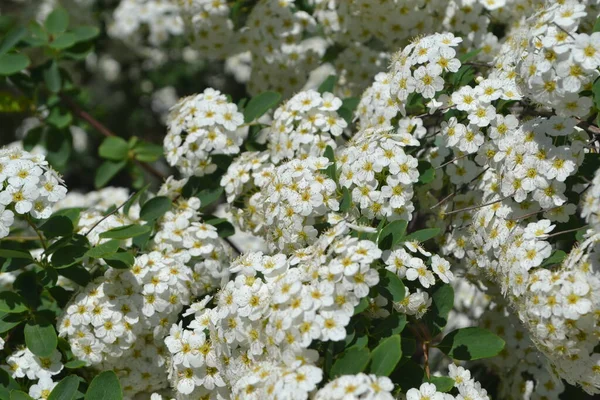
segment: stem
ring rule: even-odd
[[[42,233],[32,221],[28,215],[27,216],[26,214],[25,219],[30,227],[35,231],[41,243],[44,250],[45,252],[47,249],[47,244],[45,239],[42,234]]]
[[[232,247],[235,252],[237,252],[238,255],[241,255],[242,253],[242,251],[227,237],[223,238],[222,238],[228,245]]]
[[[92,230],[93,230],[101,223],[105,220],[112,215],[113,215],[119,211],[136,193],[134,193],[130,195],[128,199],[112,211],[106,215],[92,226],[87,232],[84,236],[85,236],[89,235]]]
[[[487,203],[475,206],[465,208],[457,210],[455,210],[445,213],[445,215],[449,215],[466,211],[477,209],[491,205],[492,205],[505,200],[513,196],[509,195],[494,201]]]
[[[429,357],[429,342],[427,341],[423,341],[422,343],[422,347],[424,358],[424,367],[427,378],[427,380],[430,380],[430,376]]]
[[[566,233],[574,232],[587,227],[590,226],[587,224],[578,228],[571,229],[559,232],[554,233],[547,236],[544,238],[548,238],[560,235]]]
[[[72,99],[68,95],[61,93],[59,96],[64,103],[68,106],[75,115],[89,124],[97,131],[106,137],[118,136],[111,131],[87,112],[85,111]],[[160,180],[165,180],[165,176],[149,164],[135,160],[133,161],[154,176]]]

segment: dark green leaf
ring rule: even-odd
[[[406,314],[393,313],[383,319],[379,319],[374,322],[374,326],[370,329],[371,335],[375,338],[382,339],[396,334],[400,334],[404,329],[407,323]]]
[[[106,242],[93,247],[88,250],[85,254],[86,257],[96,258],[96,259],[105,257],[110,256],[116,253],[120,246],[120,240],[110,240]]]
[[[336,75],[330,75],[324,80],[318,88],[318,92],[322,94],[326,92],[328,92],[333,93],[335,85],[336,85],[338,79]]]
[[[332,367],[329,376],[334,377],[345,375],[358,374],[366,369],[370,359],[370,351],[366,348],[351,347],[342,354],[335,362]]]
[[[223,238],[231,236],[235,233],[235,229],[231,223],[224,218],[215,218],[205,221],[205,222],[216,227],[219,237],[223,237]]]
[[[69,375],[61,380],[54,388],[50,394],[47,400],[73,400],[76,396],[79,385],[80,379],[77,375]]]
[[[166,197],[159,196],[151,199],[146,202],[142,207],[140,213],[140,218],[145,221],[153,221],[163,216],[166,212],[170,210],[172,206],[172,203],[170,199]]]
[[[128,144],[126,140],[120,137],[115,136],[111,136],[104,139],[98,150],[100,157],[110,160],[115,161],[125,160],[128,156],[129,148]]]
[[[356,315],[362,312],[368,308],[369,304],[369,302],[366,297],[364,297],[360,300],[359,304],[355,307],[353,315]]]
[[[21,259],[34,260],[29,252],[14,250],[4,249],[0,249],[0,258],[16,258]]]
[[[446,325],[448,321],[448,316],[454,305],[454,290],[452,286],[448,284],[443,284],[432,293],[432,305],[424,316],[423,319],[427,325],[432,336],[439,334]]]
[[[64,32],[68,28],[69,20],[69,16],[67,12],[64,8],[57,8],[50,13],[47,17],[45,21],[45,27],[48,33],[55,35],[56,34]]]
[[[352,204],[352,200],[351,195],[347,187],[342,187],[342,199],[340,203],[340,207],[339,211],[343,213],[348,211],[350,208]]]
[[[371,354],[371,361],[370,372],[378,376],[388,376],[392,373],[399,362],[402,356],[401,339],[400,335],[394,335],[381,341]]]
[[[7,53],[10,50],[24,37],[28,30],[23,26],[19,25],[9,31],[4,37],[4,38],[0,44],[0,55]]]
[[[21,296],[13,292],[5,291],[0,293],[0,312],[7,313],[20,313],[29,310],[24,300]]]
[[[53,126],[59,129],[67,128],[72,122],[73,118],[69,110],[63,110],[60,106],[52,107],[50,113],[47,118],[46,121]]]
[[[331,163],[324,171],[327,176],[334,181],[337,182],[336,165],[335,155],[334,151],[332,147],[328,145],[325,150],[324,155]]]
[[[596,21],[593,28],[593,32],[599,32],[600,30],[600,18],[599,16],[596,20]]]
[[[593,97],[596,108],[600,109],[600,79],[596,79],[592,87]]]
[[[441,233],[441,228],[428,228],[430,229],[425,229],[414,232],[404,237],[403,241],[407,242],[416,241],[422,243],[437,236]]]
[[[137,236],[142,235],[148,232],[152,229],[150,225],[137,225],[133,224],[121,227],[115,228],[100,234],[100,238],[118,239],[121,240],[131,238]]]
[[[482,328],[476,327],[470,327],[468,328],[458,329],[451,332],[443,338],[442,342],[437,345],[440,350],[452,358],[462,360],[474,360],[492,357],[500,353],[503,349],[505,344],[504,340],[491,332]]]
[[[19,384],[12,377],[6,370],[0,368],[0,399],[6,400],[10,399],[10,392],[13,390],[19,390],[20,388]]]
[[[119,380],[114,371],[104,371],[95,377],[90,384],[85,396],[85,400],[122,400],[123,396]]]
[[[391,300],[395,302],[399,302],[403,300],[405,296],[405,287],[403,283],[397,275],[393,272],[382,269],[380,272],[381,276],[379,284],[377,286],[381,288],[381,294]]]
[[[26,55],[22,54],[9,53],[0,55],[0,75],[11,75],[16,73],[28,67],[30,63],[29,59]]]
[[[119,252],[112,255],[103,258],[106,263],[113,268],[120,269],[128,269],[133,265],[134,261],[134,257],[131,253],[127,252]]]
[[[126,201],[123,207],[124,214],[129,214],[129,209],[130,211],[131,206],[137,202],[142,203],[141,198],[142,200],[142,197],[150,186],[150,184],[148,184],[139,190]]]
[[[10,393],[10,400],[33,400],[28,394],[20,390],[12,390]]]
[[[463,55],[459,57],[458,57],[461,64],[463,64],[467,62],[477,56],[483,49],[484,48],[478,48]]]
[[[4,333],[12,329],[16,326],[20,324],[25,321],[26,314],[11,314],[0,312],[0,334]],[[2,371],[1,367],[0,371]]]
[[[379,236],[378,243],[380,244],[380,248],[385,249],[390,249],[394,247],[404,237],[408,223],[407,221],[403,220],[397,220],[391,222],[383,228]],[[390,237],[392,241],[387,242],[386,238]],[[389,246],[382,246],[385,242]]]
[[[89,247],[78,244],[72,244],[64,247],[52,255],[52,263],[54,267],[59,269],[68,267],[81,261],[84,257]]]
[[[429,162],[425,161],[419,161],[418,168],[419,174],[419,182],[425,184],[430,183],[435,177],[435,170]]]
[[[337,111],[340,116],[349,124],[353,123],[352,122],[354,112],[360,102],[359,98],[352,97],[348,98],[342,100],[342,106]]]
[[[457,72],[453,74],[452,79],[452,85],[457,88],[464,86],[471,82],[474,78],[475,74],[475,69],[468,65],[462,65]]]
[[[201,209],[204,209],[210,205],[214,203],[220,198],[224,191],[223,187],[220,186],[215,188],[208,188],[200,190],[196,195],[200,200],[201,204]]]
[[[66,268],[62,268],[57,270],[60,275],[72,281],[81,286],[86,286],[90,282],[92,278],[88,270],[83,267],[84,266],[78,265],[73,265]]]
[[[28,321],[25,327],[24,332],[25,342],[28,348],[31,352],[39,357],[49,357],[57,347],[58,341],[55,329],[50,323],[39,321]]]
[[[57,61],[53,60],[44,68],[43,73],[44,80],[49,91],[56,93],[60,91],[62,84],[61,77]]]
[[[264,92],[256,96],[251,99],[244,110],[244,119],[246,123],[254,121],[264,114],[270,109],[277,105],[281,99],[281,95],[276,92],[271,92],[267,91],[269,92]]]
[[[59,237],[70,236],[73,232],[74,227],[71,219],[66,216],[57,215],[53,216],[40,227],[40,229],[48,239]]]
[[[95,179],[94,183],[96,188],[100,188],[104,186],[126,166],[127,162],[123,161],[118,162],[106,161],[99,167],[96,173]]]

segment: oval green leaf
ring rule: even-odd
[[[84,398],[86,400],[122,400],[123,396],[121,386],[117,375],[112,371],[104,371],[95,377],[90,384]]]

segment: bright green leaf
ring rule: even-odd
[[[99,167],[96,173],[94,183],[96,188],[100,188],[104,186],[113,178],[123,169],[124,169],[127,163],[126,161],[113,162],[111,161],[106,161]]]
[[[84,398],[86,400],[122,400],[123,396],[121,386],[117,375],[112,371],[104,371],[95,377],[90,384]]]
[[[210,205],[214,203],[220,198],[224,191],[223,187],[220,186],[215,188],[208,188],[200,190],[196,195],[200,200],[201,204],[201,209],[204,209]]]
[[[404,285],[400,278],[394,273],[390,271],[384,270],[380,271],[381,276],[380,281],[378,285],[381,289],[382,294],[390,299],[395,302],[399,302],[404,299],[406,290]]]
[[[432,304],[423,318],[423,320],[427,325],[432,336],[434,336],[441,332],[446,325],[448,321],[449,312],[451,311],[454,305],[454,290],[452,286],[448,284],[444,284],[439,287],[431,294]]]
[[[134,261],[134,257],[131,253],[127,252],[118,252],[109,256],[103,257],[103,259],[107,264],[113,268],[120,269],[128,269],[133,265]]]
[[[75,35],[77,42],[87,41],[94,38],[99,35],[100,31],[97,27],[89,26],[82,26],[72,29],[70,32]]]
[[[9,53],[0,55],[0,75],[11,75],[16,73],[28,67],[30,63],[29,59],[26,55],[22,54]]]
[[[429,382],[434,384],[436,386],[436,390],[439,392],[447,393],[448,392],[454,388],[455,381],[452,378],[444,376],[431,376]]]
[[[353,315],[356,315],[362,312],[368,308],[369,304],[369,302],[366,297],[364,297],[360,300],[359,304],[355,307]]]
[[[408,222],[404,220],[397,220],[391,222],[382,229],[378,239],[378,243],[382,249],[390,249],[394,247],[398,243],[399,243],[404,236],[405,235]],[[389,236],[390,239],[386,240]]]
[[[53,326],[49,323],[43,322],[28,321],[25,327],[24,332],[25,342],[28,348],[31,352],[39,357],[49,357],[57,347],[58,341],[57,335]]]
[[[340,203],[340,206],[339,211],[342,213],[347,212],[350,208],[352,204],[352,200],[351,195],[347,187],[342,187],[342,199]]]
[[[139,141],[141,142],[136,143],[133,149],[136,159],[143,162],[152,162],[156,161],[162,157],[164,150],[162,146],[146,142]]]
[[[434,180],[435,176],[435,170],[429,162],[425,161],[419,161],[418,165],[419,177],[419,182],[425,184],[429,183]]]
[[[33,400],[28,394],[20,390],[12,390],[10,393],[10,400]]]
[[[331,377],[335,377],[345,375],[357,374],[365,370],[370,360],[370,351],[366,348],[351,347],[347,350],[336,360],[331,369],[330,374]]]
[[[381,341],[371,354],[371,361],[370,372],[378,376],[389,376],[394,370],[396,366],[400,361],[402,354],[401,339],[400,335],[394,335]]]
[[[476,57],[483,49],[484,48],[478,48],[463,55],[459,57],[459,61],[463,64]]]
[[[140,218],[145,221],[153,221],[163,216],[166,212],[170,210],[172,206],[172,202],[168,197],[159,196],[151,199],[146,202],[142,207],[140,211]]]
[[[152,229],[150,225],[138,225],[132,224],[112,229],[108,231],[104,232],[100,234],[100,238],[118,239],[122,240],[142,235],[148,232]]]
[[[600,109],[600,79],[596,79],[592,87],[593,97],[596,108]]]
[[[50,13],[47,17],[45,21],[45,27],[48,33],[55,35],[64,32],[68,28],[69,20],[69,16],[67,12],[64,8],[57,8]]]
[[[112,136],[105,138],[98,150],[98,153],[102,158],[110,160],[115,161],[125,160],[128,156],[129,148],[128,144],[126,140],[120,137],[116,136]]]
[[[61,380],[54,388],[50,394],[47,400],[73,400],[76,396],[78,390],[80,379],[77,375],[69,375]]]
[[[87,366],[87,362],[82,360],[72,360],[66,363],[65,362],[65,367],[69,369],[76,369],[81,368]]]
[[[566,258],[567,254],[564,251],[560,250],[555,250],[551,255],[551,256],[544,261],[542,265],[543,266],[558,264],[562,263],[562,261]]]
[[[600,15],[596,20],[596,21],[593,28],[593,32],[599,32],[600,30]]]
[[[97,258],[95,259],[106,257],[115,254],[118,250],[120,246],[120,240],[110,240],[106,242],[93,247],[88,250],[85,254],[86,257]]]
[[[244,121],[247,123],[254,121],[264,114],[270,109],[276,106],[279,102],[281,98],[280,94],[276,92],[264,92],[254,97],[249,101],[244,110]]]
[[[0,293],[0,312],[9,313],[20,313],[29,310],[23,298],[18,294],[14,292],[5,291]]]
[[[503,349],[505,344],[504,340],[491,332],[482,328],[476,327],[470,327],[454,330],[444,337],[442,341],[437,346],[440,350],[452,358],[460,360],[474,360],[492,357],[500,353]]]
[[[59,50],[66,49],[72,46],[77,42],[77,38],[73,33],[69,32],[65,32],[55,37],[55,39],[51,41],[49,45],[51,48]]]

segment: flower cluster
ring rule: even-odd
[[[394,386],[392,382],[388,377],[379,377],[372,374],[369,375],[362,373],[355,375],[345,375],[331,381],[315,394],[314,400],[341,400],[350,397],[354,399],[367,400],[394,400],[392,393]]]
[[[213,308],[204,308],[211,299],[207,298],[190,309],[189,313],[195,313],[195,320],[184,330],[181,325],[172,325],[170,336],[165,341],[173,358],[171,378],[178,392],[193,397],[215,390],[238,394],[245,393],[245,398],[270,398],[278,393],[304,400],[322,379],[322,371],[314,365],[318,354],[308,348],[315,341],[340,341],[346,337],[346,327],[358,303],[380,279],[377,271],[370,266],[382,253],[372,242],[344,236],[349,230],[343,222],[322,236],[311,246],[298,250],[290,258],[282,254],[267,256],[260,253],[247,253],[231,263],[230,272],[238,274],[216,294]]]
[[[186,97],[180,100],[172,109],[167,120],[168,132],[164,140],[164,146],[167,160],[170,165],[177,167],[183,176],[202,176],[216,171],[216,164],[212,163],[211,155],[222,154],[235,154],[241,151],[239,147],[247,134],[246,130],[240,129],[244,121],[243,115],[239,113],[236,105],[229,102],[226,96],[218,91],[208,88],[201,94]]]
[[[271,155],[271,159],[274,163],[278,163],[285,159],[303,158],[307,156],[322,156],[327,146],[336,147],[335,138],[340,136],[348,124],[337,112],[342,105],[342,100],[329,93],[321,94],[313,90],[299,92],[275,111],[273,120],[270,127],[266,128],[264,134],[267,140]]]
[[[50,167],[44,156],[30,153],[16,148],[1,148],[0,153],[0,238],[8,236],[11,226],[14,222],[15,213],[29,217],[40,219],[47,219],[52,213],[53,205],[64,198],[68,192],[60,175]]]

